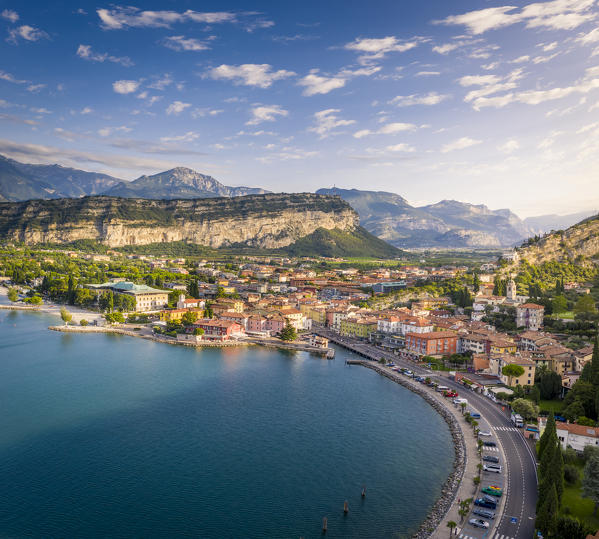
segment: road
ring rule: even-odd
[[[502,514],[497,517],[497,525],[492,535],[487,537],[486,532],[467,525],[458,537],[465,539],[473,538],[496,539],[529,539],[534,536],[537,492],[536,459],[532,448],[522,434],[522,429],[514,428],[507,412],[489,399],[477,393],[447,377],[418,366],[413,362],[406,359],[402,359],[364,342],[340,336],[323,327],[316,327],[315,331],[333,340],[337,340],[341,345],[350,347],[358,352],[379,359],[384,358],[394,361],[397,365],[407,367],[416,374],[439,378],[443,384],[457,391],[468,400],[470,405],[478,410],[489,425],[494,435],[500,442],[505,458],[503,474],[507,468],[506,488],[504,492],[505,501]],[[482,485],[487,485],[487,474],[483,474]]]

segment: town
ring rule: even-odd
[[[468,410],[466,417],[476,423],[480,441],[478,451],[487,472],[503,471],[495,456],[480,452],[496,444],[480,436],[506,427],[479,419],[472,398],[459,399],[464,391],[473,392],[512,411],[512,423],[534,442],[551,431],[565,455],[571,453],[565,487],[571,491],[569,511],[582,502],[580,490],[582,460],[599,444],[594,386],[598,383],[591,371],[599,367],[599,349],[596,344],[598,276],[595,268],[564,263],[548,263],[532,267],[514,251],[460,257],[460,264],[451,264],[437,255],[433,263],[418,255],[405,260],[386,261],[241,255],[210,259],[193,256],[168,257],[104,249],[100,254],[84,245],[82,249],[5,245],[0,253],[1,279],[14,308],[39,309],[49,305],[60,306],[64,326],[56,329],[74,331],[118,331],[187,346],[214,346],[271,345],[312,352],[326,358],[334,358],[333,342],[374,360],[383,367],[432,387]],[[483,501],[476,500],[472,514],[488,518]],[[588,526],[594,526],[593,515],[579,515]]]

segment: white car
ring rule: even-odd
[[[492,433],[489,431],[479,431],[478,435],[481,436],[488,437],[492,436]]]
[[[483,466],[483,470],[486,472],[501,473],[502,469],[501,465],[485,464]]]
[[[480,528],[488,529],[489,527],[489,522],[486,521],[481,519],[469,519],[469,524],[475,527]]]

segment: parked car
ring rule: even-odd
[[[469,413],[472,418],[476,419],[480,419],[481,417],[480,413],[472,411],[469,412]]]
[[[455,398],[459,396],[459,395],[457,392],[453,391],[448,391],[444,393],[444,396],[448,398]]]
[[[495,512],[487,509],[477,508],[476,508],[471,512],[475,515],[483,517],[489,519],[494,519],[495,517]]]
[[[485,520],[473,518],[469,520],[469,524],[475,527],[480,528],[488,529],[489,527],[489,522],[485,521]]]
[[[489,431],[479,431],[478,436],[488,437],[492,436],[492,433]]]
[[[482,460],[488,462],[497,463],[497,465],[500,461],[499,458],[491,455],[486,455],[484,456],[483,456]]]
[[[496,442],[490,441],[484,441],[483,444],[484,446],[489,447],[495,447],[497,446]]]
[[[487,472],[500,473],[501,473],[502,469],[503,468],[499,465],[490,464],[487,464],[483,465],[483,470]]]
[[[491,509],[496,509],[497,505],[498,504],[494,501],[487,500],[483,498],[479,498],[474,501],[474,505],[481,507]]]
[[[502,489],[498,488],[499,487],[494,488],[491,486],[487,486],[489,487],[483,487],[482,492],[491,496],[500,497],[502,496]]]

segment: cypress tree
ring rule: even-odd
[[[550,463],[549,468],[546,472],[548,480],[555,486],[558,502],[558,508],[561,503],[561,499],[564,489],[564,465],[561,445],[558,443],[553,449],[553,455]]]
[[[556,489],[554,485],[550,485],[546,497],[537,514],[536,523],[536,527],[542,532],[545,537],[553,535],[555,534],[557,524],[558,502]]]
[[[538,453],[539,459],[542,461],[545,448],[554,444],[557,440],[556,428],[555,419],[553,413],[548,416],[545,429],[540,439]]]

